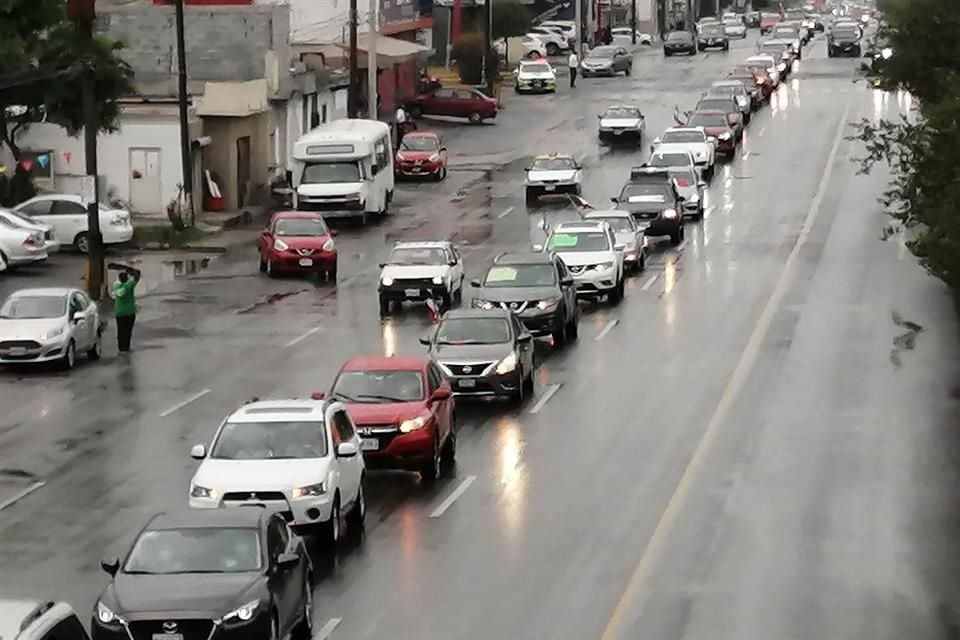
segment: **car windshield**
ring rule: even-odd
[[[329,232],[322,218],[318,217],[312,218],[305,217],[303,218],[283,218],[276,221],[275,228],[275,233],[277,236],[306,237],[320,237],[328,234]]]
[[[608,236],[605,233],[597,231],[598,232],[586,232],[566,233],[562,232],[554,233],[550,238],[547,245],[548,250],[562,252],[577,252],[606,251],[610,249]]]
[[[633,202],[666,202],[667,198],[670,194],[670,187],[665,183],[632,183],[625,186],[622,191],[620,197],[620,201]]]
[[[666,40],[672,42],[678,42],[689,41],[692,37],[686,32],[671,32],[666,35]]]
[[[670,175],[680,188],[684,188],[693,186],[697,184],[697,179],[692,170],[671,170]]]
[[[603,118],[626,118],[631,119],[640,118],[641,116],[639,109],[631,107],[610,107],[602,115]]]
[[[710,93],[723,96],[734,96],[742,93],[744,89],[743,85],[739,83],[733,84],[724,83],[722,84],[714,84],[710,89]]]
[[[777,55],[778,56],[782,55],[786,47],[780,43],[766,43],[760,46],[761,51]]]
[[[540,158],[535,160],[532,165],[532,170],[542,171],[557,170],[572,170],[575,168],[575,164],[572,158],[559,157],[557,158]]]
[[[632,232],[634,229],[631,219],[626,217],[591,217],[590,220],[599,220],[607,222],[609,226],[613,229],[615,233]]]
[[[303,184],[326,184],[360,182],[362,177],[359,163],[354,161],[311,163],[304,166],[301,182]]]
[[[446,253],[444,249],[437,247],[404,247],[393,249],[386,263],[393,265],[445,265],[448,261]]]
[[[855,40],[859,39],[859,32],[853,29],[842,29],[834,31],[833,35],[835,39],[844,40]]]
[[[664,167],[687,166],[693,164],[690,155],[685,153],[665,153],[661,154],[656,154],[650,158],[648,165],[652,167]]]
[[[773,32],[773,37],[776,38],[780,37],[787,38],[792,38],[796,36],[796,30],[792,27],[777,27]]]
[[[661,139],[661,142],[666,143],[701,143],[705,141],[706,137],[704,133],[699,131],[666,131]]]
[[[263,565],[258,530],[251,528],[185,528],[144,531],[136,541],[126,561],[123,571],[128,574],[156,574],[161,575],[203,573],[238,573],[258,571]]]
[[[697,126],[710,127],[727,127],[728,124],[723,114],[694,114],[690,120],[689,124]]]
[[[67,297],[62,295],[14,295],[6,300],[0,310],[0,318],[7,319],[50,319],[62,317],[66,314]]]
[[[588,58],[601,58],[608,59],[613,57],[615,53],[616,48],[608,46],[599,46],[588,53]]]
[[[722,34],[722,28],[716,25],[711,24],[709,25],[705,25],[702,29],[702,35],[718,35]]]
[[[333,395],[349,402],[360,403],[395,402],[415,402],[424,400],[425,394],[421,371],[386,370],[367,370],[363,371],[342,371],[333,385]]]
[[[549,73],[550,69],[549,65],[541,63],[534,63],[532,64],[524,64],[520,67],[521,72],[528,73]]]
[[[729,19],[724,21],[724,26],[727,27],[739,27],[743,25],[737,20],[733,19]]]
[[[420,135],[408,135],[405,135],[400,146],[401,150],[422,151],[430,151],[439,149],[439,139],[434,136]]]
[[[483,281],[483,286],[492,288],[503,287],[539,287],[552,286],[556,284],[556,268],[551,264],[520,264],[516,265],[497,265],[490,267]]]
[[[441,344],[453,345],[458,344],[498,344],[508,342],[510,337],[507,321],[501,318],[451,318],[443,320],[436,331],[436,343]]]
[[[212,448],[210,457],[215,459],[238,460],[302,459],[322,458],[326,456],[327,449],[323,423],[315,421],[305,422],[290,421],[286,422],[226,422]]]

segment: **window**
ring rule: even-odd
[[[342,410],[338,410],[333,417],[334,427],[336,432],[339,436],[341,441],[344,442],[352,440],[355,436],[353,425],[348,415]]]
[[[427,374],[429,390],[431,394],[439,388],[442,384],[443,378],[436,366],[432,361],[428,366],[427,370]]]
[[[450,247],[455,259],[458,264],[461,260],[461,257],[459,252],[457,248],[455,246],[451,245],[451,247]]]
[[[40,200],[26,205],[18,211],[29,216],[40,216],[49,214],[52,203],[50,200]]]
[[[41,637],[41,640],[87,640],[89,636],[86,633],[81,623],[74,614],[58,623]]]
[[[390,166],[391,159],[389,149],[388,141],[386,135],[376,141],[374,146],[375,160],[376,168],[381,169]]]
[[[437,98],[445,99],[449,99],[454,97],[454,90],[446,88],[442,88],[436,90],[433,95]]]
[[[70,299],[70,304],[69,313],[70,317],[79,312],[83,312],[86,308],[86,305],[83,303],[78,294],[74,293]]]
[[[276,563],[279,558],[286,550],[288,541],[285,537],[285,526],[279,521],[273,518],[268,525],[267,532],[267,550],[271,563]]]
[[[456,99],[461,100],[472,100],[475,96],[473,92],[469,90],[461,89],[455,90],[455,95]]]
[[[50,211],[51,215],[86,215],[87,212],[84,206],[76,202],[65,200],[55,200]]]

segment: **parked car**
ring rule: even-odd
[[[91,360],[98,360],[101,356],[101,343],[103,328],[98,306],[81,290],[70,288],[36,288],[19,290],[10,295],[0,307],[0,364],[12,365],[57,362],[68,371],[75,366],[77,354],[85,354]]]
[[[17,267],[42,262],[48,259],[48,252],[41,232],[27,229],[11,224],[0,218],[0,258],[9,270]]]
[[[396,157],[395,170],[397,178],[414,178],[431,177],[438,181],[443,180],[447,174],[448,151],[438,133],[428,131],[413,131],[405,134],[400,142]]]
[[[545,46],[547,55],[554,56],[570,49],[570,43],[568,38],[558,29],[553,29],[543,26],[535,26],[529,28],[527,35],[534,36],[543,42]]]
[[[85,628],[73,608],[63,602],[19,599],[15,600],[0,600],[0,638],[15,640],[90,640]]]
[[[60,244],[55,232],[51,225],[35,221],[28,217],[22,214],[9,209],[0,208],[0,221],[27,231],[33,233],[42,233],[44,249],[50,254],[58,252],[60,248]]]
[[[546,47],[542,40],[532,34],[528,34],[523,36],[520,42],[523,52],[522,57],[529,59],[536,59],[546,55]],[[505,58],[508,54],[508,46],[505,38],[498,38],[493,43],[494,50],[500,57]],[[433,87],[434,89],[439,87]]]
[[[406,104],[406,109],[413,117],[417,118],[423,115],[435,115],[466,118],[473,124],[479,124],[486,120],[496,118],[498,113],[498,104],[496,100],[485,95],[477,89],[441,87],[431,92],[416,96]]]
[[[456,246],[450,241],[428,241],[424,242],[402,242],[395,244],[386,261],[380,264],[380,275],[378,281],[378,300],[381,315],[389,314],[392,305],[398,307],[405,301],[424,301],[430,299],[439,301],[441,308],[446,309],[462,301],[464,270],[462,257]]]
[[[452,470],[456,454],[456,412],[450,384],[437,364],[427,357],[410,356],[398,357],[364,356],[350,359],[342,366],[333,383],[329,396],[345,404],[361,438],[361,448],[367,468],[408,470],[419,472],[424,481],[432,481]]]
[[[334,240],[336,232],[328,227],[321,213],[303,212],[275,212],[258,239],[259,267],[261,271],[272,277],[282,273],[313,273],[324,276],[334,283],[337,277],[338,255]]]
[[[87,210],[79,196],[67,194],[48,194],[36,196],[14,207],[14,211],[22,214],[37,222],[50,225],[61,243],[69,243],[77,250],[83,253],[88,252],[88,217]],[[100,231],[105,245],[121,244],[129,242],[133,237],[132,217],[129,211],[101,203],[99,207],[99,221]]]
[[[607,45],[595,47],[585,56],[580,66],[580,72],[583,77],[597,76],[602,75],[612,76],[622,72],[626,76],[631,75],[633,57],[623,46]]]
[[[678,54],[683,53],[691,55],[695,55],[698,53],[697,40],[692,34],[686,31],[673,31],[667,33],[664,37],[664,54],[666,58]]]

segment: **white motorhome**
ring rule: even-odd
[[[297,210],[318,211],[329,217],[359,217],[364,224],[368,214],[385,215],[393,197],[394,183],[394,156],[389,125],[383,122],[361,119],[342,119],[323,124],[306,133],[295,142],[293,152],[293,169],[294,205]]]

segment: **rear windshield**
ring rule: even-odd
[[[666,39],[668,41],[687,41],[691,39],[690,33],[682,32],[672,32],[667,34]]]
[[[665,143],[694,143],[703,142],[707,139],[705,135],[702,131],[668,131],[663,134],[661,141]]]
[[[690,120],[689,124],[697,126],[710,127],[727,127],[728,125],[724,115],[720,114],[695,114]]]
[[[666,202],[668,198],[672,196],[670,186],[664,183],[632,183],[625,186],[622,191],[620,197],[621,201],[637,203],[638,202]]]
[[[687,166],[691,164],[691,158],[689,154],[683,153],[665,153],[663,154],[657,154],[651,157],[648,164],[653,167],[664,167]]]
[[[735,104],[730,99],[726,98],[721,99],[717,99],[707,99],[701,100],[698,104],[698,109],[708,110],[729,111],[735,111]]]
[[[547,73],[550,71],[550,67],[546,64],[527,64],[521,65],[521,71],[528,73]]]

